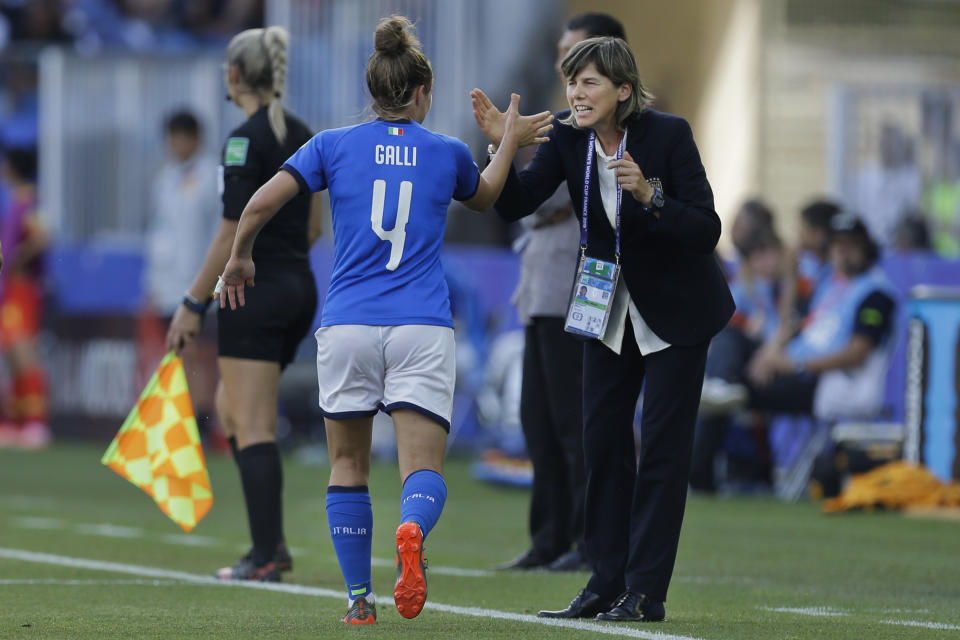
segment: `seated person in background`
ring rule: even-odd
[[[833,269],[829,253],[831,234],[831,222],[841,209],[836,203],[828,200],[816,200],[806,205],[801,211],[798,237],[799,241],[795,257],[797,284],[795,288],[796,294],[794,300],[790,301],[801,313],[801,319],[809,309],[809,304],[816,292],[833,277]],[[784,343],[794,336],[798,327],[790,327]]]
[[[740,240],[738,250],[741,255],[740,268],[730,287],[736,306],[736,312],[728,324],[713,340],[708,355],[702,395],[705,400],[696,426],[690,483],[693,489],[710,492],[715,491],[714,459],[723,447],[733,418],[722,410],[724,402],[742,402],[747,363],[759,347],[776,338],[779,325],[778,299],[781,288],[782,268],[784,260],[782,242],[770,226],[760,225]],[[756,450],[764,448],[761,437],[759,446],[746,441],[738,448],[746,453],[740,466],[744,475],[765,478],[769,475],[765,457]],[[755,431],[763,431],[761,423]]]
[[[878,266],[879,249],[861,220],[844,212],[831,220],[830,256],[835,270],[834,277],[816,293],[800,333],[782,351],[759,350],[751,362],[744,395],[746,407],[778,413],[812,415],[819,419],[856,418],[872,417],[881,410],[892,342],[891,338],[896,306],[894,289]]]
[[[776,356],[800,330],[802,319],[808,314],[812,299],[833,277],[833,266],[830,260],[829,252],[831,233],[831,221],[840,211],[840,207],[830,200],[814,200],[805,206],[801,211],[798,233],[798,245],[783,259],[784,267],[779,285],[778,308],[778,320],[776,331],[767,336],[760,350],[770,356]],[[720,392],[715,384],[711,390]]]
[[[893,249],[897,251],[928,251],[932,248],[929,229],[921,212],[915,212],[899,222],[894,231]]]
[[[732,243],[736,252],[736,266],[728,270],[727,274],[728,280],[734,280],[739,265],[743,263],[751,237],[758,232],[773,230],[773,215],[768,206],[761,200],[754,198],[744,202],[735,214],[730,231]]]

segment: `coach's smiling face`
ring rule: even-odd
[[[576,76],[567,79],[566,96],[571,110],[579,127],[599,130],[613,125],[616,106],[629,97],[632,89],[629,83],[616,87],[610,79],[599,72],[594,64],[590,62]]]

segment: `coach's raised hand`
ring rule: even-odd
[[[478,88],[471,91],[471,99],[475,120],[490,142],[497,146],[501,143],[506,125],[507,114],[498,110],[485,93]],[[517,115],[518,148],[532,144],[540,144],[547,141],[547,133],[553,128],[552,121],[553,117],[551,112],[546,111],[526,116]]]

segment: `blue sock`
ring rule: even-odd
[[[371,556],[373,515],[369,493],[367,486],[350,487],[338,486],[330,486],[327,491],[326,508],[331,537],[351,601],[359,596],[365,596],[371,593]]]
[[[446,498],[447,490],[443,477],[437,472],[425,469],[421,469],[409,475],[403,485],[401,500],[401,522],[413,521],[418,523],[425,539],[437,522],[443,509]]]

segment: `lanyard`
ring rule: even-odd
[[[841,276],[835,274],[832,284],[834,288],[829,292],[829,296],[825,296],[823,300],[819,301],[815,308],[811,309],[808,316],[802,324],[804,328],[815,324],[826,313],[833,309],[835,304],[846,292],[852,282],[852,279],[841,279]]]
[[[589,134],[585,167],[581,233],[580,245],[581,249],[581,256],[585,256],[588,238],[588,227],[589,195],[592,176],[592,170],[595,153],[596,135],[592,129]],[[615,253],[616,264],[620,264],[621,232],[621,214],[622,188],[618,180],[617,185],[615,236],[616,240]],[[623,147],[626,136],[625,134],[618,145],[616,159],[623,159]]]

